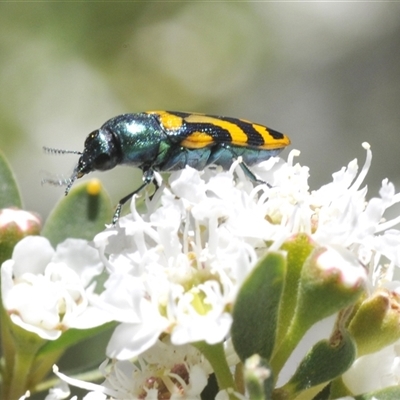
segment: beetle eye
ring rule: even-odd
[[[96,169],[100,169],[100,170],[107,166],[110,160],[110,155],[106,153],[103,153],[99,155],[93,160],[93,167]]]
[[[94,130],[96,131],[91,132],[86,139],[84,145],[86,147],[88,147],[98,138],[99,134],[99,130]]]

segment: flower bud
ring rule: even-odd
[[[357,311],[349,325],[349,330],[357,344],[358,356],[373,353],[397,341],[400,337],[400,317],[398,311],[400,298],[398,293],[390,291],[381,287],[370,297],[363,301]]]
[[[304,265],[300,282],[297,316],[304,324],[307,320],[311,327],[311,325],[324,318],[355,302],[364,289],[367,275],[365,270],[353,253],[343,248],[327,247],[323,247],[316,249],[306,261]]]
[[[33,213],[15,208],[8,208],[0,210],[0,264],[7,259],[11,258],[13,249],[16,243],[20,241],[24,237],[30,235],[39,235],[41,228],[41,222],[38,216]]]

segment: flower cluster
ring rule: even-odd
[[[118,399],[148,399],[169,398],[174,399],[197,398],[206,385],[208,377],[212,370],[210,366],[199,351],[190,345],[176,346],[171,344],[167,335],[156,342],[152,347],[141,354],[136,363],[126,360],[113,360],[111,364],[106,360],[99,368],[105,379],[102,387],[96,387],[93,395],[95,400],[104,399],[106,394]],[[75,380],[60,373],[55,368],[55,372],[64,382],[91,390],[94,385]]]
[[[383,216],[387,209],[400,201],[392,183],[384,179],[378,197],[366,200],[367,189],[362,185],[370,167],[372,155],[368,145],[363,144],[368,156],[360,172],[356,160],[333,175],[333,181],[312,192],[308,185],[309,169],[293,162],[298,151],[291,151],[287,162],[276,157],[253,167],[252,171],[267,184],[255,184],[247,177],[238,159],[227,172],[211,167],[201,172],[188,168],[173,173],[152,198],[146,198],[141,206],[135,196],[131,204],[131,212],[94,238],[92,247],[87,242],[67,241],[57,247],[55,252],[43,238],[25,238],[16,246],[12,259],[4,263],[2,269],[3,303],[14,322],[46,339],[53,339],[68,327],[84,328],[83,320],[94,326],[110,320],[118,322],[106,349],[106,355],[112,360],[101,365],[104,385],[87,384],[54,371],[66,382],[92,391],[87,398],[103,399],[109,396],[116,399],[199,398],[210,374],[216,373],[220,389],[217,399],[246,398],[230,382],[224,384],[209,350],[223,344],[216,359],[224,359],[228,371],[239,363],[238,353],[243,361],[243,349],[233,348],[231,339],[235,308],[243,288],[261,261],[271,254],[279,254],[289,267],[299,264],[297,272],[286,271],[294,280],[275,292],[281,304],[273,315],[281,313],[279,323],[275,320],[277,336],[269,354],[272,368],[278,376],[296,344],[311,326],[330,315],[339,313],[337,326],[346,326],[357,346],[358,358],[342,361],[343,381],[349,393],[357,394],[386,387],[381,380],[367,386],[359,383],[366,369],[363,357],[378,357],[383,350],[386,366],[392,365],[390,383],[400,380],[395,363],[397,358],[394,344],[400,336],[397,315],[389,312],[398,301],[399,285],[392,281],[395,267],[400,267],[400,231],[394,229],[400,218],[386,221]],[[278,379],[286,390],[300,390],[299,374]],[[91,283],[104,266],[107,274],[102,292],[95,293]],[[307,382],[325,383],[322,377],[310,374]],[[23,303],[27,293],[39,303]],[[305,244],[298,253],[291,249],[303,240]],[[357,304],[352,314],[338,312]],[[40,248],[40,258],[33,254],[33,247]],[[376,333],[374,339],[365,335],[365,331]],[[54,390],[48,399],[59,398]],[[317,356],[311,351],[308,360]],[[381,313],[376,317],[377,303]],[[34,313],[32,307],[43,311]]]
[[[371,151],[367,147],[367,160],[359,175],[356,159],[333,176],[333,181],[310,194],[308,184],[308,168],[293,164],[293,151],[287,163],[275,158],[254,168],[255,172],[272,186],[260,185],[254,187],[237,164],[229,172],[219,172],[209,169],[201,173],[190,168],[171,174],[169,185],[162,193],[160,206],[156,197],[146,203],[147,212],[139,213],[133,200],[130,215],[121,219],[117,225],[96,236],[94,242],[110,275],[97,305],[110,313],[121,323],[109,345],[107,355],[121,359],[134,357],[153,344],[162,332],[170,333],[172,342],[176,345],[204,340],[211,345],[225,339],[231,324],[230,310],[241,285],[262,253],[280,248],[283,242],[298,233],[306,233],[320,246],[334,247],[342,252],[349,249],[362,264],[371,266],[371,272],[383,267],[378,260],[384,255],[394,265],[400,266],[400,236],[398,231],[388,230],[397,220],[382,222],[383,212],[389,207],[400,200],[400,195],[395,195],[394,186],[384,179],[379,197],[366,202],[366,188],[360,189],[371,163]],[[349,266],[345,264],[344,279],[352,279]],[[239,177],[235,182],[233,169]]]
[[[4,262],[1,269],[2,296],[3,306],[7,310],[12,322],[28,331],[35,333],[44,339],[53,340],[59,338],[64,331],[70,328],[85,329],[100,325],[108,321],[106,316],[97,309],[89,304],[89,298],[95,288],[91,281],[102,271],[103,266],[96,250],[85,241],[76,239],[69,239],[60,244],[55,251],[47,239],[37,236],[28,236],[15,245],[12,259]]]
[[[120,323],[107,346],[107,357],[120,360],[126,360],[142,355],[157,345],[159,336],[166,332],[174,346],[202,341],[213,344],[223,341],[229,334],[232,321],[232,307],[241,286],[260,257],[268,251],[279,250],[283,243],[298,233],[305,233],[316,243],[331,250],[318,258],[319,266],[330,271],[339,271],[343,284],[351,286],[366,280],[365,270],[359,262],[371,267],[371,273],[383,268],[381,256],[388,258],[391,267],[400,265],[399,254],[400,235],[398,231],[386,230],[398,221],[382,222],[383,212],[400,199],[391,183],[383,181],[380,197],[366,202],[366,188],[360,188],[371,164],[371,153],[366,144],[367,159],[359,174],[356,159],[334,175],[332,182],[310,193],[308,185],[308,168],[294,163],[295,150],[290,155],[287,163],[275,157],[253,168],[255,173],[271,185],[253,185],[240,168],[239,161],[233,165],[230,171],[220,171],[211,168],[201,172],[188,168],[171,174],[168,186],[159,191],[151,200],[146,199],[146,212],[138,213],[134,199],[129,215],[120,219],[119,223],[96,236],[94,242],[109,273],[104,292],[92,302]],[[238,361],[234,356],[231,366]]]

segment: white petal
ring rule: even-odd
[[[110,340],[107,346],[106,353],[108,357],[120,360],[126,360],[137,356],[152,346],[157,340],[162,331],[161,326],[149,326],[149,324],[132,324],[122,323],[114,331]]]
[[[33,274],[42,273],[54,254],[54,250],[49,242],[46,238],[39,236],[29,236],[24,238],[16,244],[13,253],[13,259],[15,262],[13,270],[14,275],[17,279],[24,273],[28,272]]]
[[[62,262],[67,264],[72,269],[78,273],[81,278],[83,286],[85,286],[96,276],[103,270],[103,265],[99,256],[98,250],[88,245],[87,241],[79,239],[68,239],[58,245],[56,249],[56,253],[53,259],[54,262]]]

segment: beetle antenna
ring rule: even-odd
[[[60,149],[51,148],[44,146],[43,149],[46,153],[55,154],[73,154],[82,155],[83,153],[79,151],[70,150],[66,150]]]
[[[65,195],[69,195],[68,194],[73,184],[77,178],[78,176],[77,168],[75,168],[72,175],[71,176],[67,181],[67,185],[65,191]]]
[[[42,184],[49,184],[55,186],[66,186],[65,193],[66,196],[69,192],[73,184],[77,178],[77,170],[75,169],[71,176],[71,177],[68,178],[55,176],[56,175],[51,175],[48,177],[43,178],[41,181]]]
[[[60,177],[54,175],[50,175],[49,177],[42,178],[41,183],[44,184],[49,184],[55,186],[65,186],[69,184],[70,180],[70,178]]]

